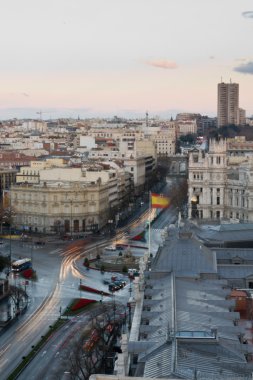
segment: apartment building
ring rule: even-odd
[[[239,115],[240,117],[239,108],[239,84],[235,83],[226,83],[222,82],[218,84],[218,100],[217,104],[218,114],[218,128],[230,124],[239,125]]]
[[[37,183],[37,185],[40,181],[40,171],[48,168],[59,167],[66,167],[67,165],[67,161],[61,158],[51,158],[53,159],[48,159],[41,161],[31,161],[29,166],[25,166],[21,167],[19,172],[17,173],[16,178],[16,182],[17,184],[22,183]]]

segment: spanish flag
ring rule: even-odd
[[[161,194],[159,194],[151,193],[151,207],[154,208],[165,208],[169,207],[170,203],[170,198],[166,197]]]

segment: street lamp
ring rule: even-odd
[[[33,240],[31,237],[31,262],[33,266]]]
[[[72,238],[72,231],[73,233],[72,228],[72,208],[73,200],[70,200],[70,207],[71,205],[70,214],[70,228],[71,240]]]
[[[108,219],[109,229],[110,234],[112,234],[112,226],[114,222],[111,218],[109,221]]]

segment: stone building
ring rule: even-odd
[[[247,156],[230,156],[227,147],[227,142],[224,140],[217,141],[211,140],[209,146],[209,153],[198,150],[193,150],[189,155],[188,193],[189,197],[188,204],[188,216],[192,218],[226,220],[248,222],[253,221],[253,159],[251,155]]]
[[[16,179],[17,170],[16,169],[2,168],[0,170],[0,200],[2,201],[4,190],[9,190],[11,186],[11,185],[15,183]]]
[[[108,184],[102,184],[98,181],[91,184],[55,181],[55,182],[46,182],[38,184],[25,184],[13,186],[11,190],[11,201],[16,213],[14,223],[16,228],[23,230],[47,233],[75,233],[98,230],[106,224],[109,218],[108,211],[108,199],[109,195],[108,188]]]
[[[225,217],[225,190],[227,178],[227,166],[226,141],[222,140],[218,142],[211,140],[209,146],[209,153],[199,150],[194,150],[189,153],[188,184],[188,196],[189,194],[188,215],[190,218],[219,219]]]

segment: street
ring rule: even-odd
[[[104,291],[108,291],[108,286],[103,283],[104,275],[100,271],[88,270],[82,265],[84,256],[92,257],[98,247],[102,248],[118,240],[128,242],[127,238],[122,228],[115,237],[98,242],[94,241],[77,240],[69,243],[65,242],[60,245],[56,242],[37,248],[29,246],[29,243],[12,242],[12,258],[27,257],[32,253],[33,266],[39,278],[36,282],[30,281],[26,288],[30,300],[27,312],[23,315],[1,335],[0,367],[1,378],[6,379],[9,375],[26,355],[30,352],[31,348],[59,317],[60,311],[65,309],[73,298],[81,297],[94,299],[100,301],[102,295],[79,291],[80,280],[88,286]],[[164,211],[154,223],[151,229],[151,252],[156,252],[161,241],[161,233],[164,227],[176,220],[175,210],[171,208]],[[50,377],[50,369],[54,362],[54,357],[58,351],[44,349],[38,354],[38,358],[43,354],[43,360],[36,371],[36,379],[43,378],[38,375],[47,369]],[[131,235],[146,225],[147,217],[147,211],[130,224]],[[129,281],[127,286],[115,294],[115,302],[126,304],[129,297]],[[24,280],[18,277],[10,279],[13,284],[24,286]],[[8,253],[9,249],[7,241],[1,248],[2,252]],[[57,337],[61,335],[59,331],[54,337],[55,347],[60,344]],[[81,324],[74,320],[71,324],[76,325],[77,331]],[[133,254],[141,255],[140,249],[134,249]],[[39,363],[37,357],[32,363]],[[106,302],[106,296],[103,301]]]

